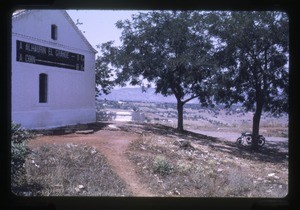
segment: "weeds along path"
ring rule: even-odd
[[[94,133],[86,135],[82,134],[53,135],[51,136],[41,136],[34,139],[29,142],[29,146],[32,148],[48,144],[65,144],[69,143],[78,144],[78,145],[83,144],[94,147],[102,153],[107,159],[113,170],[118,174],[120,178],[124,180],[127,185],[129,190],[133,193],[133,196],[153,196],[153,194],[149,191],[147,186],[140,182],[135,172],[135,168],[133,164],[129,161],[125,154],[126,150],[131,142],[139,139],[140,137],[138,134],[130,133],[124,131],[112,130],[100,130]]]

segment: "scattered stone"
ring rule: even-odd
[[[273,191],[270,189],[265,192],[270,193]]]
[[[95,154],[97,152],[96,149],[97,148],[92,147],[91,152],[91,154]]]
[[[85,187],[82,185],[77,185],[79,186],[75,187],[75,191],[78,193],[83,190],[84,190]]]
[[[37,164],[36,163],[33,159],[31,162],[33,164],[38,168],[41,167]]]
[[[120,130],[120,128],[115,125],[111,124],[109,124],[108,127],[109,130]]]
[[[173,194],[176,195],[180,195],[180,193],[176,188],[174,191],[173,189]]]
[[[224,170],[220,168],[216,170],[218,171],[216,172],[222,172]]]
[[[274,177],[275,175],[275,173],[272,173],[268,174],[268,177]]]
[[[94,130],[80,130],[75,132],[77,134],[89,134],[94,133]]]

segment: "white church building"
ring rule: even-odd
[[[95,100],[95,55],[97,52],[89,43],[74,23],[65,10],[25,10],[15,12],[12,17],[12,61],[11,65],[12,71],[11,93],[12,103],[12,122],[19,123],[26,128],[39,129],[70,125],[87,123],[96,121]]]

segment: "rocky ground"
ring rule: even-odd
[[[93,148],[106,158],[107,162],[111,169],[124,184],[121,191],[115,192],[115,196],[157,196],[161,197],[168,196],[199,197],[284,197],[288,192],[288,157],[287,140],[275,141],[267,144],[258,151],[252,151],[250,147],[246,145],[239,147],[233,141],[229,141],[224,138],[207,134],[207,135],[189,131],[182,134],[177,132],[173,127],[157,124],[118,122],[120,123],[97,123],[63,128],[44,131],[40,131],[38,136],[29,142],[29,146],[33,151],[37,151],[42,147],[55,145],[61,147],[68,145],[77,145],[77,147],[88,147]],[[74,183],[74,189],[84,186],[87,195],[102,187],[97,185],[86,187],[86,183]],[[87,134],[75,132],[79,130],[93,130]],[[40,169],[32,163],[30,168]],[[93,173],[89,173],[89,179],[93,179]],[[35,161],[37,165],[42,164]],[[110,195],[114,194],[113,190]]]

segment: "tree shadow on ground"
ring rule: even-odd
[[[121,130],[129,132],[133,132],[141,134],[147,134],[149,133],[166,136],[177,139],[184,139],[189,140],[195,143],[208,146],[218,151],[230,154],[238,158],[248,159],[272,163],[283,163],[287,161],[288,157],[288,142],[269,142],[267,141],[265,145],[257,150],[253,150],[250,145],[244,145],[240,146],[233,142],[221,140],[222,139],[188,131],[179,132],[175,128],[164,125],[159,124],[135,123],[126,123],[118,126]],[[69,133],[73,133],[79,130],[94,130],[95,133],[112,123],[102,122],[96,122],[92,123],[70,126],[66,126],[45,130],[40,130],[37,132],[46,135],[64,135]]]
[[[150,132],[154,134],[163,135],[170,137],[186,139],[199,144],[208,146],[218,151],[224,152],[239,158],[261,161],[261,162],[278,163],[285,163],[288,159],[288,142],[275,142],[267,143],[262,147],[258,148],[257,150],[253,150],[250,145],[243,145],[239,146],[234,142],[225,141],[218,138],[196,133],[189,131],[178,132],[178,130],[174,128],[163,125],[150,125],[144,124],[143,129],[146,133]]]
[[[102,122],[95,122],[93,123],[82,124],[65,126],[55,128],[39,130],[33,130],[34,134],[35,133],[46,135],[63,135],[67,134],[74,133],[77,131],[88,130],[93,130],[95,133],[112,123]]]

